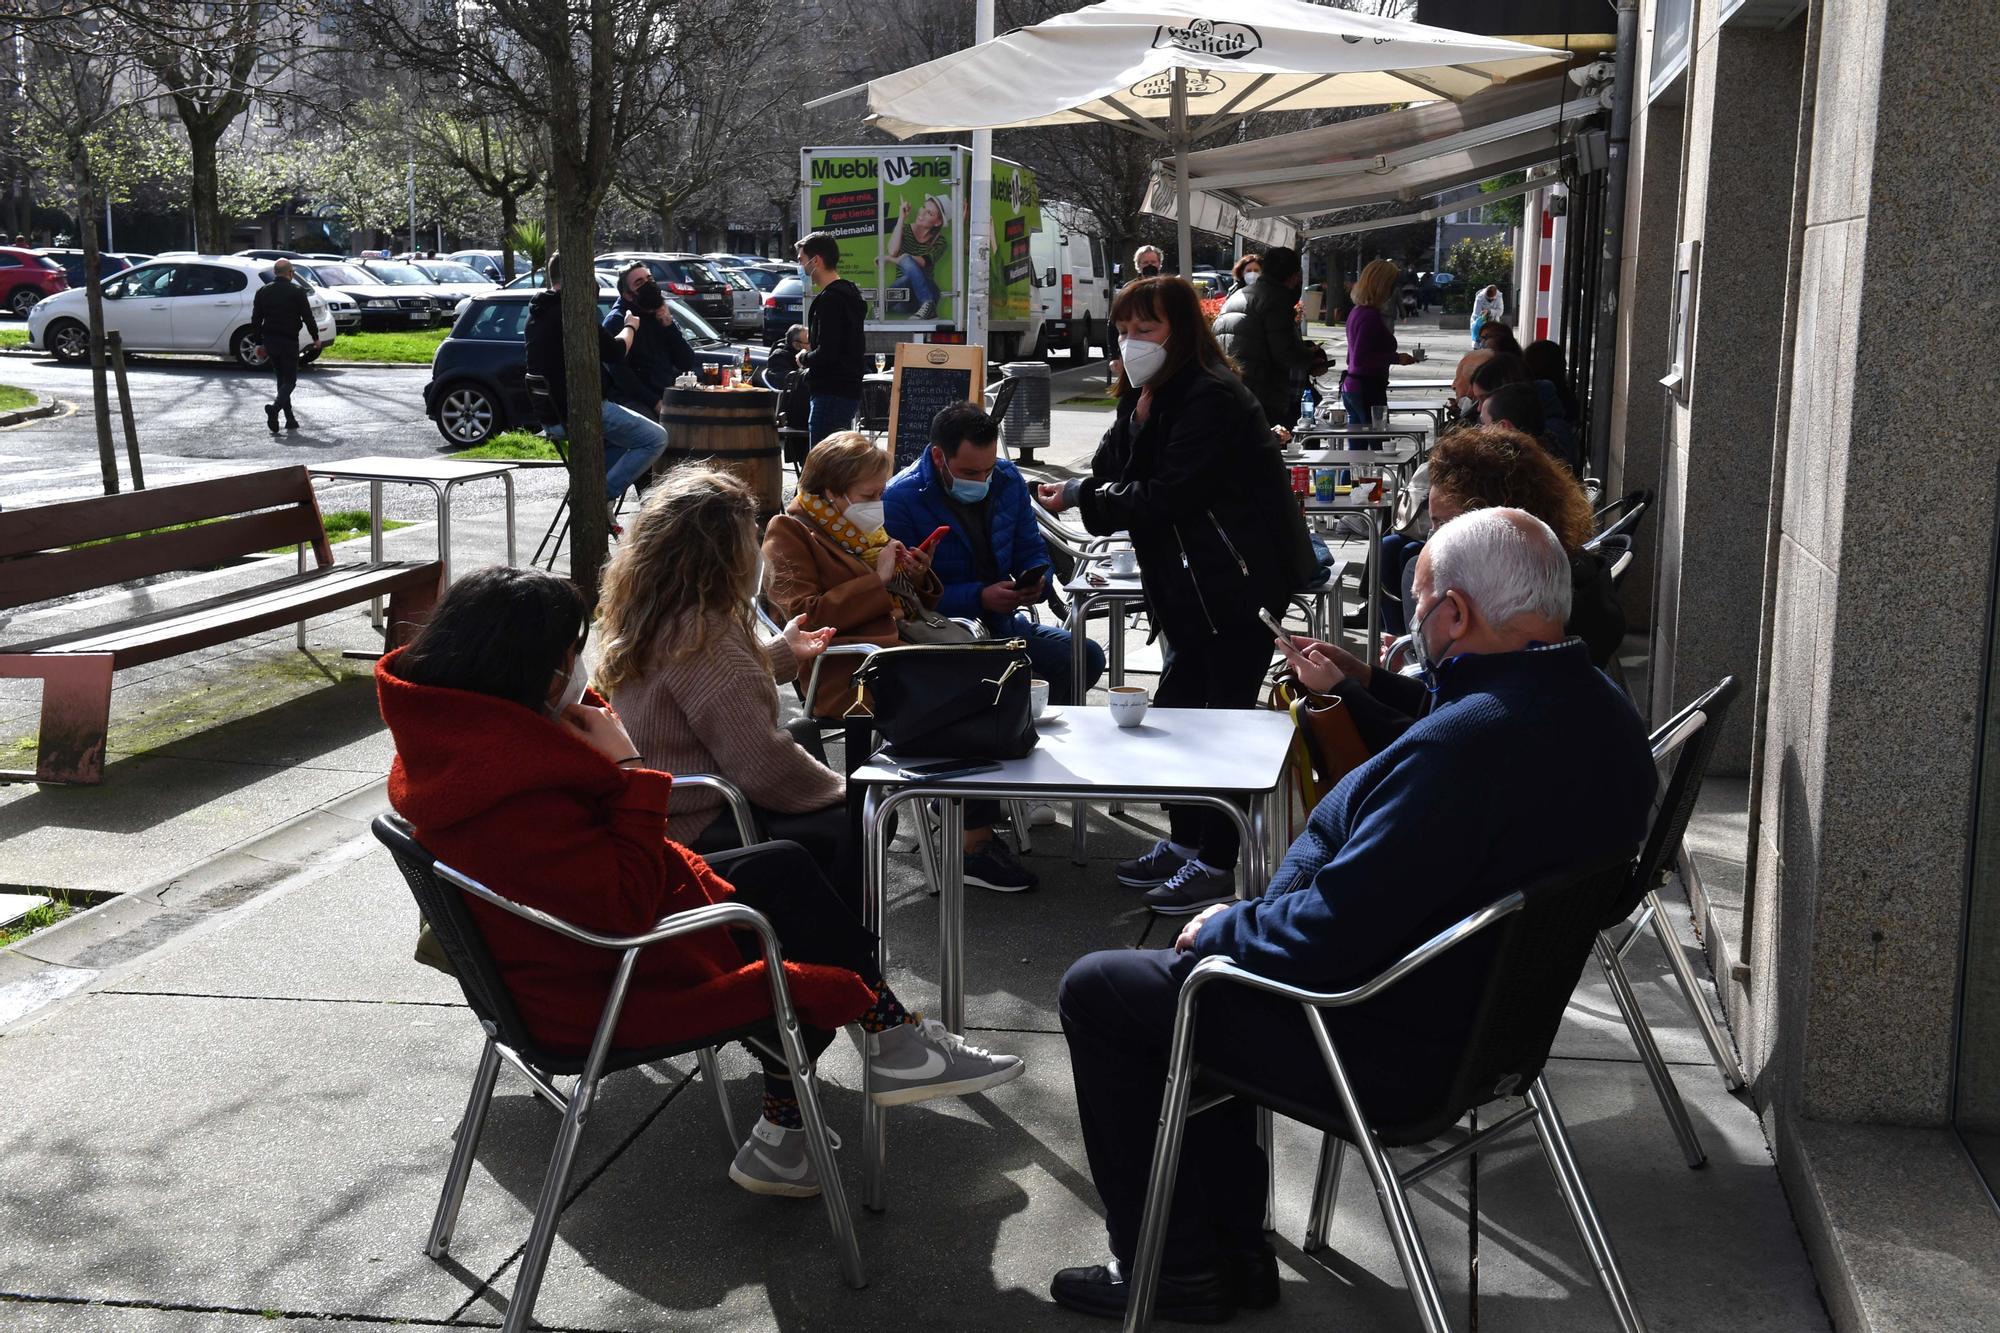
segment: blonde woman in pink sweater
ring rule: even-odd
[[[649,767],[670,773],[714,773],[742,788],[770,839],[798,841],[827,871],[836,888],[858,911],[859,859],[848,816],[844,777],[824,764],[816,731],[806,724],[795,733],[780,723],[778,684],[793,681],[825,647],[834,629],[807,629],[798,616],[775,639],[759,639],[751,607],[757,586],[759,548],[753,494],[730,473],[683,465],[651,489],[604,572],[594,683],[610,700]],[[705,788],[676,790],[669,808],[668,836],[700,853],[737,846],[736,830],[719,795]]]

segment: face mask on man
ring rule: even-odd
[[[1125,374],[1133,385],[1143,387],[1156,376],[1163,366],[1166,358],[1166,345],[1129,337],[1121,339],[1120,350]]]
[[[965,504],[975,504],[981,502],[986,498],[990,484],[988,480],[967,480],[953,475],[949,477],[950,485],[950,493],[955,500]]]
[[[1470,419],[1477,415],[1478,404],[1470,395],[1461,395],[1457,400],[1457,408],[1458,416],[1462,419]]]
[[[883,526],[885,515],[885,503],[879,500],[850,503],[842,515],[863,535],[873,534]]]
[[[1442,595],[1429,609],[1411,625],[1412,648],[1419,670],[1419,675],[1427,689],[1434,694],[1438,688],[1436,673],[1438,659],[1434,658],[1429,649],[1423,633],[1424,626],[1435,612],[1446,602]],[[1447,643],[1447,650],[1453,645]]]
[[[1161,272],[1161,267],[1157,264],[1145,264],[1140,267],[1140,272],[1143,277],[1151,278],[1159,276]]]

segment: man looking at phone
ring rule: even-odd
[[[999,457],[999,423],[974,402],[959,402],[942,409],[931,423],[930,448],[892,480],[884,493],[885,527],[891,536],[915,549],[940,529],[949,529],[929,547],[931,567],[945,588],[938,608],[944,615],[981,620],[995,638],[1024,638],[1035,675],[1049,682],[1051,704],[1076,703],[1104,671],[1104,652],[1094,641],[1087,646],[1088,679],[1080,683],[1072,679],[1072,639],[1065,627],[1034,623],[1024,612],[1046,598],[1050,558],[1033,513],[1031,492],[1012,462]]]

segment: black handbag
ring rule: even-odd
[[[876,729],[899,757],[1003,759],[1021,758],[1033,750],[1039,738],[1032,717],[1031,684],[1033,672],[1023,639],[956,644],[906,645],[882,649],[866,657],[853,677],[857,690],[856,708],[871,715]]]

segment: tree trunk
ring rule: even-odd
[[[99,248],[98,195],[87,157],[88,149],[78,142],[73,149],[72,165],[78,203],[80,240],[85,253],[85,273],[87,316],[89,326],[93,411],[105,495],[116,495],[121,488],[110,414]]]
[[[197,248],[204,254],[222,255],[230,252],[228,224],[220,212],[217,149],[220,133],[189,123],[186,127],[190,145],[191,175],[191,200],[195,221]]]
[[[565,424],[569,456],[571,527],[571,576],[592,606],[596,605],[601,569],[607,554],[610,516],[605,496],[606,462],[601,420],[602,402],[596,287],[588,264],[594,247],[595,212],[573,166],[557,155],[551,184],[553,197],[559,201],[553,217],[556,233],[553,249],[569,256],[561,294],[564,338],[564,370],[568,410]]]
[[[680,249],[675,243],[675,206],[671,201],[660,200],[657,207],[657,215],[661,229],[661,243],[663,249],[671,252]]]
[[[503,193],[499,199],[501,214],[501,249],[502,285],[511,282],[515,277],[513,250],[513,235],[518,222],[519,196],[511,193]]]

